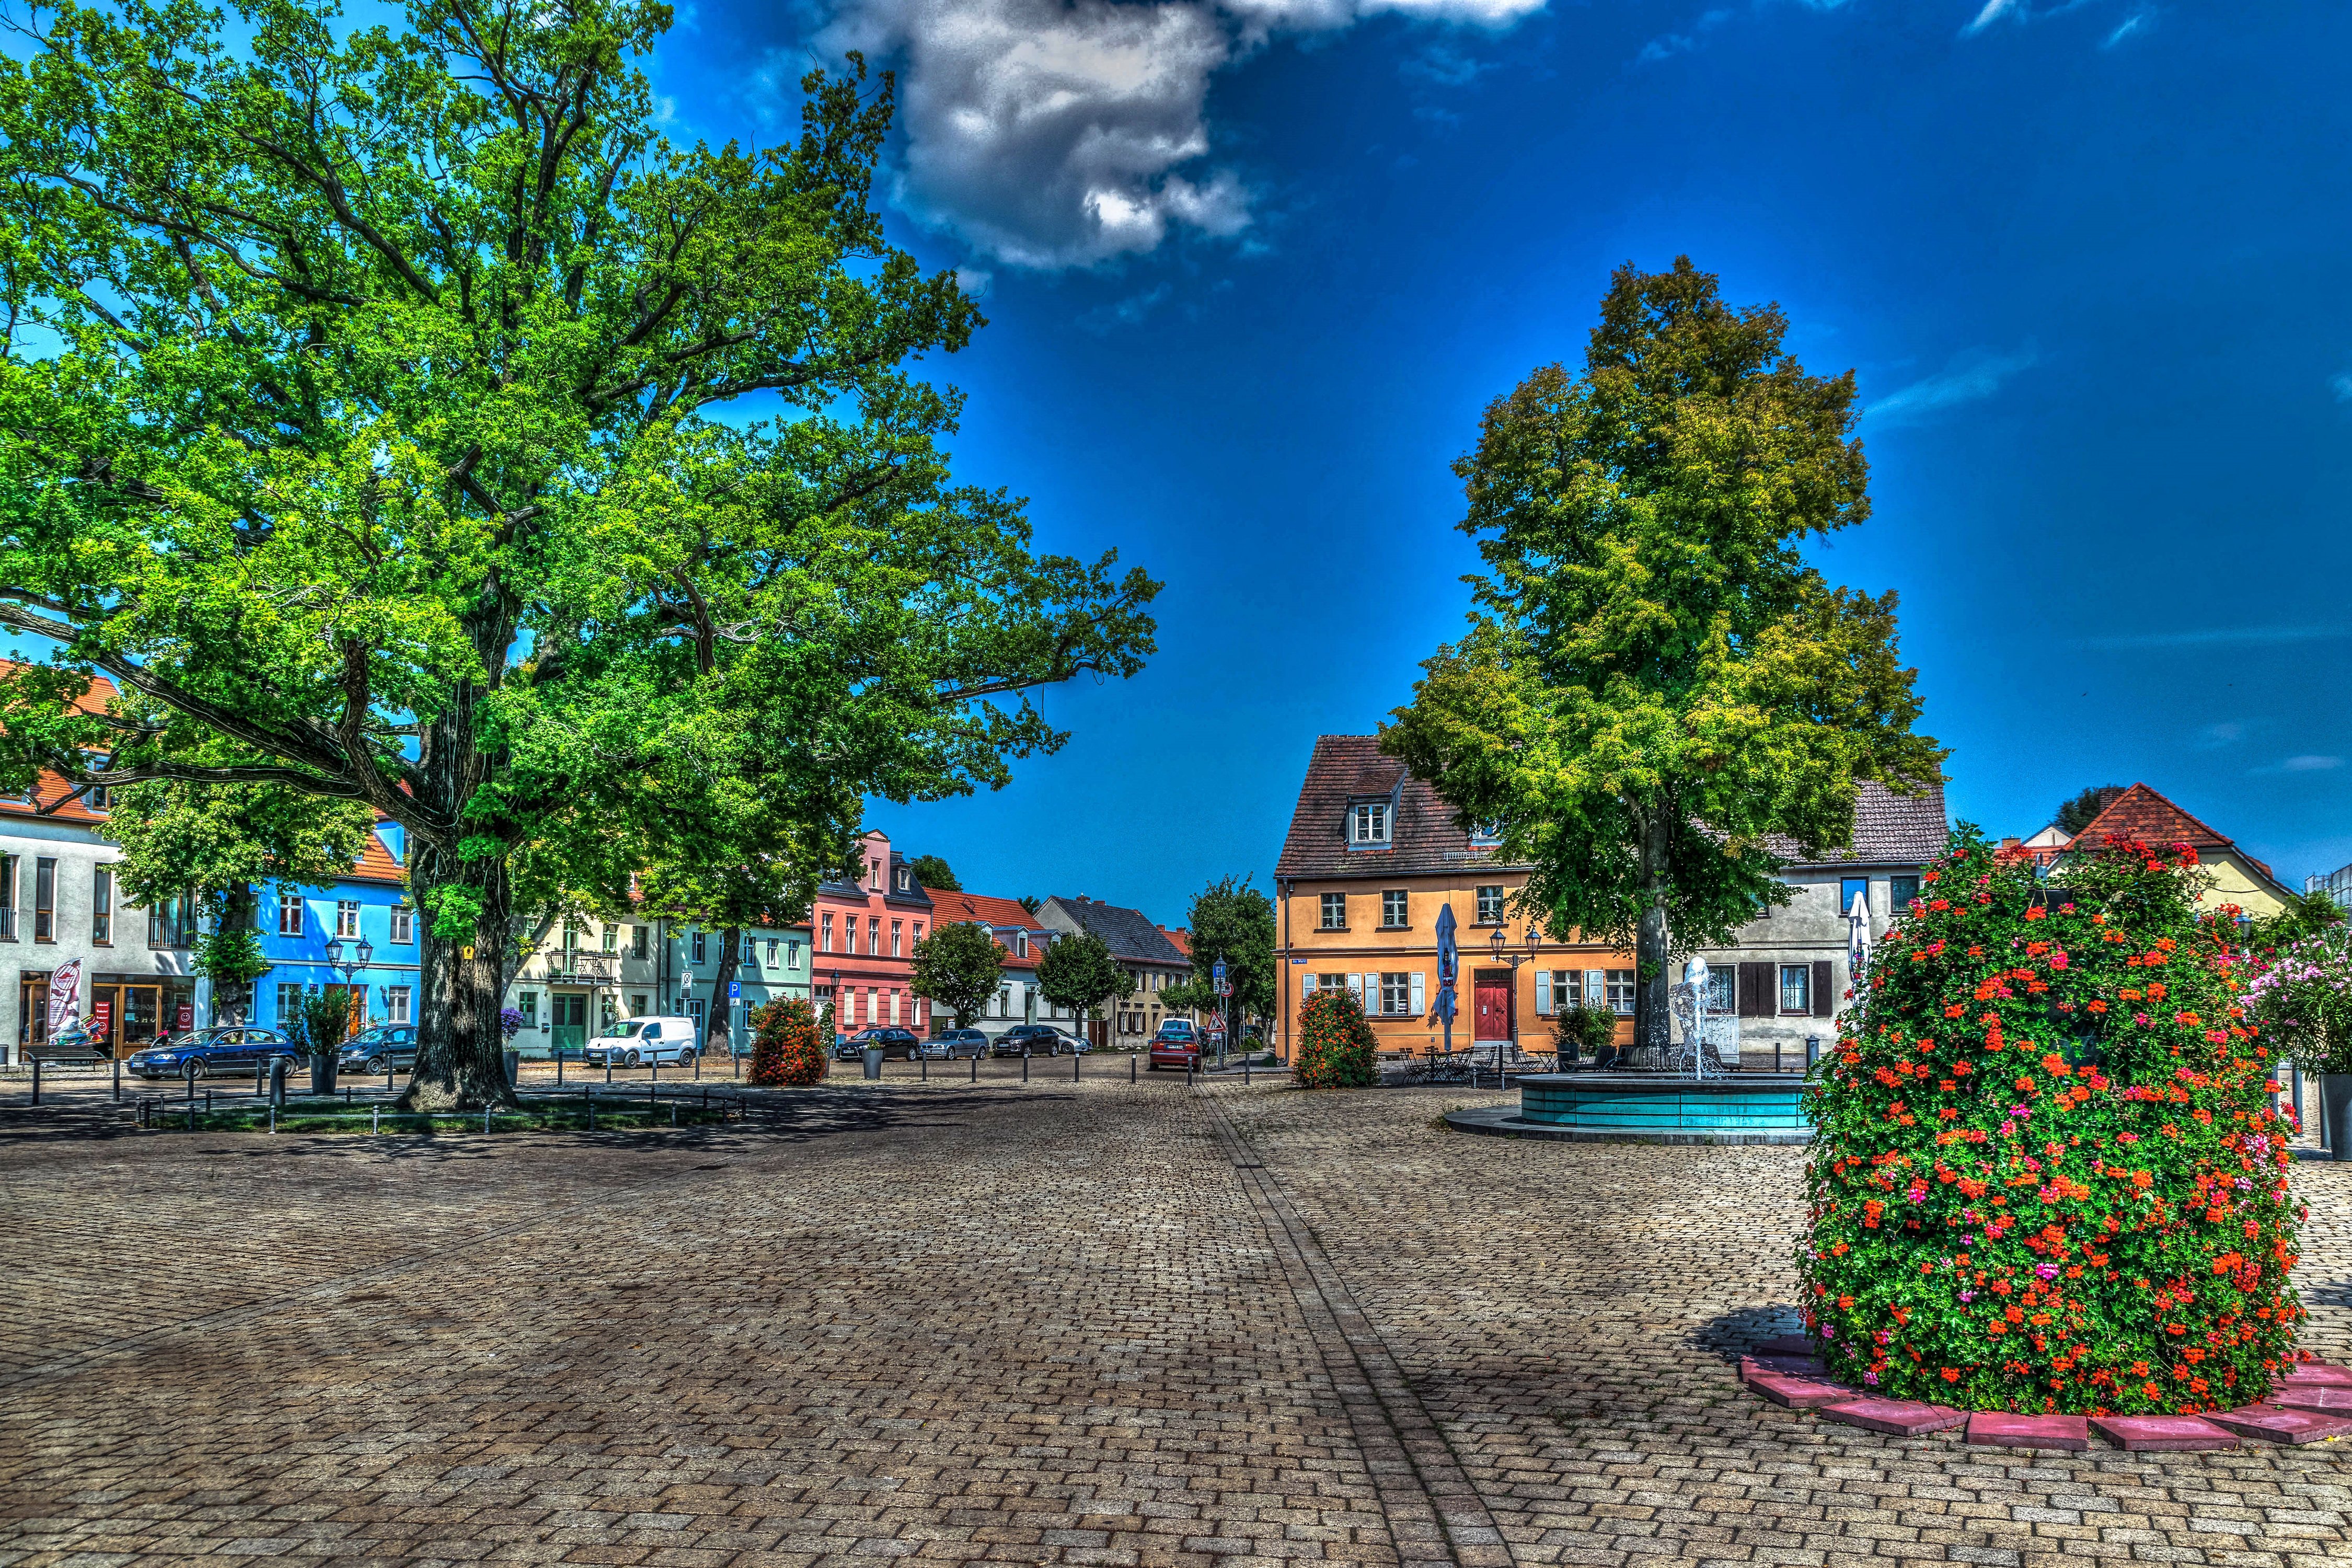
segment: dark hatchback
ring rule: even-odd
[[[413,1025],[379,1025],[364,1030],[346,1040],[339,1049],[337,1066],[340,1072],[376,1075],[414,1067],[417,1051],[416,1030]]]
[[[835,1052],[837,1060],[856,1060],[869,1047],[880,1048],[884,1058],[899,1057],[911,1059],[921,1050],[921,1040],[913,1031],[899,1027],[878,1026],[865,1029],[840,1041]]]
[[[130,1057],[124,1066],[135,1075],[148,1079],[251,1075],[260,1062],[277,1056],[298,1061],[298,1049],[289,1037],[272,1028],[247,1026],[227,1026],[185,1032]]]
[[[996,1037],[992,1048],[994,1055],[1010,1057],[1031,1056],[1058,1056],[1066,1050],[1081,1051],[1085,1048],[1076,1038],[1064,1035],[1051,1026],[1040,1024],[1025,1024],[1007,1030]]]

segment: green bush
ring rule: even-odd
[[[2114,840],[2074,857],[2046,883],[2028,858],[1993,854],[1974,830],[1963,830],[1884,940],[1806,1101],[1816,1132],[1807,1175],[1811,1234],[1799,1251],[1807,1322],[1832,1374],[1901,1397],[2024,1412],[2192,1412],[2257,1400],[2289,1358],[2305,1311],[2289,1282],[2303,1212],[2289,1194],[2287,1131],[2272,1109],[2271,1050],[2237,997],[2247,975],[2228,906],[2200,916],[2195,851]]]
[[[1300,1038],[1294,1065],[1293,1082],[1301,1089],[1371,1087],[1378,1080],[1374,1065],[1375,1039],[1359,1002],[1350,992],[1336,988],[1318,990],[1302,1009]]]
[[[1563,1057],[1579,1052],[1585,1058],[1594,1058],[1615,1042],[1618,1017],[1613,1009],[1603,1005],[1574,1005],[1559,1008],[1554,1024],[1554,1047]]]
[[[803,998],[789,997],[774,1000],[754,1010],[750,1018],[755,1033],[747,1080],[755,1086],[794,1087],[813,1085],[825,1079],[830,1061],[830,1031],[823,1030],[810,1003]]]

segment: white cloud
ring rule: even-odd
[[[2338,756],[2304,754],[2286,758],[2279,765],[2284,772],[2305,772],[2332,770],[2342,766],[2344,759]]]
[[[902,61],[904,153],[894,198],[920,221],[961,234],[982,253],[1033,269],[1085,266],[1154,249],[1180,229],[1231,239],[1251,225],[1251,194],[1235,170],[1205,164],[1212,148],[1204,106],[1212,76],[1274,32],[1330,31],[1383,12],[1427,22],[1501,29],[1543,7],[1544,0],[845,0],[818,41],[832,55],[849,48]]]
[[[1918,422],[1945,408],[1990,398],[2012,375],[2039,363],[2038,351],[2031,339],[2014,353],[2001,354],[1980,349],[1956,355],[1944,371],[1901,388],[1867,406],[1864,415],[1879,427]]]
[[[2318,626],[2241,626],[2076,638],[2076,646],[2093,649],[2125,650],[2172,647],[2263,647],[2352,639],[2352,629]]]
[[[2154,24],[2155,13],[2152,9],[2144,8],[2135,11],[2107,35],[2100,46],[2102,49],[2113,49],[2130,37],[2144,33]]]
[[[1962,36],[1970,36],[1981,31],[2004,16],[2018,11],[2016,0],[1987,0],[1972,20],[1962,28]]]
[[[1663,61],[1677,54],[1695,50],[1699,47],[1702,37],[1731,18],[1734,13],[1727,8],[1717,8],[1702,13],[1691,26],[1689,33],[1668,33],[1651,40],[1637,53],[1636,61],[1649,63]]]
[[[2340,404],[2352,403],[2352,373],[2341,373],[2330,378],[2329,385],[2336,402]]]

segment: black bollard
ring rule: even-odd
[[[593,1089],[583,1087],[583,1099],[586,1108],[587,1130],[593,1131],[595,1125]]]
[[[613,1081],[614,1066],[611,1055],[608,1053],[604,1066],[606,1085],[610,1086]]]
[[[1137,1082],[1137,1061],[1134,1056],[1130,1054],[1130,1080],[1131,1086]]]
[[[394,1072],[390,1050],[387,1047],[386,1057],[386,1083],[385,1088],[387,1095],[392,1094],[395,1089]]]
[[[563,1054],[559,1047],[554,1053],[557,1068],[557,1075],[556,1083],[560,1091],[564,1086],[563,1068]]]
[[[1084,1059],[1083,1053],[1073,1052],[1073,1082],[1080,1081],[1080,1069]]]
[[[1025,1083],[1029,1080],[1029,1051],[1024,1044],[1022,1058],[1022,1081]]]
[[[41,1095],[41,1079],[42,1058],[37,1054],[32,1059],[32,1095],[31,1103],[37,1107],[40,1104]]]
[[[977,1073],[979,1058],[976,1054],[971,1060],[971,1080],[974,1085],[977,1081]]]
[[[112,1077],[113,1080],[112,1098],[118,1103],[121,1098],[121,1059],[119,1055],[112,1059]]]
[[[919,1065],[919,1074],[920,1081],[928,1082],[928,1054],[920,1055]]]

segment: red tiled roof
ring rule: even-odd
[[[357,880],[400,884],[405,880],[404,868],[393,858],[380,835],[380,829],[383,823],[380,821],[367,835],[359,860],[351,874],[352,879]]]
[[[1172,945],[1188,959],[1192,955],[1188,930],[1181,928],[1169,928],[1162,926],[1159,928]]]
[[[90,810],[81,797],[68,798],[71,793],[61,775],[44,770],[33,788],[33,800],[0,799],[0,814],[23,817],[40,816],[88,826],[106,821],[106,813]],[[71,704],[76,711],[86,713],[106,713],[118,695],[118,689],[103,677],[93,677],[89,689]],[[0,672],[24,668],[21,661],[0,660]]]
[[[1857,787],[1852,847],[1834,850],[1810,849],[1780,836],[1767,836],[1767,849],[1792,868],[1833,865],[1922,864],[1943,853],[1949,839],[1942,783],[1930,784],[1915,795],[1899,795],[1880,782],[1864,779]]]
[[[934,925],[978,922],[992,927],[1013,927],[1041,934],[1047,929],[1017,900],[992,896],[924,889],[932,904]],[[1030,956],[1024,958],[1014,952],[1003,938],[998,937],[998,945],[1004,950],[1007,968],[1034,968],[1045,943],[1041,941],[1032,941]]]
[[[2269,865],[2252,857],[2227,837],[2189,814],[2145,784],[2137,783],[2112,801],[2073,841],[2076,845],[2097,847],[2111,835],[2133,839],[2158,848],[2184,842],[2200,853],[2228,851],[2236,853],[2274,883],[2276,879]]]
[[[1467,834],[1428,784],[1407,773],[1402,763],[1381,752],[1376,736],[1318,736],[1275,872],[1278,878],[1368,877],[1459,869],[1471,865],[1494,866],[1492,849],[1473,847]],[[1347,837],[1347,816],[1352,797],[1383,795],[1394,792],[1398,801],[1389,849],[1349,849]]]

